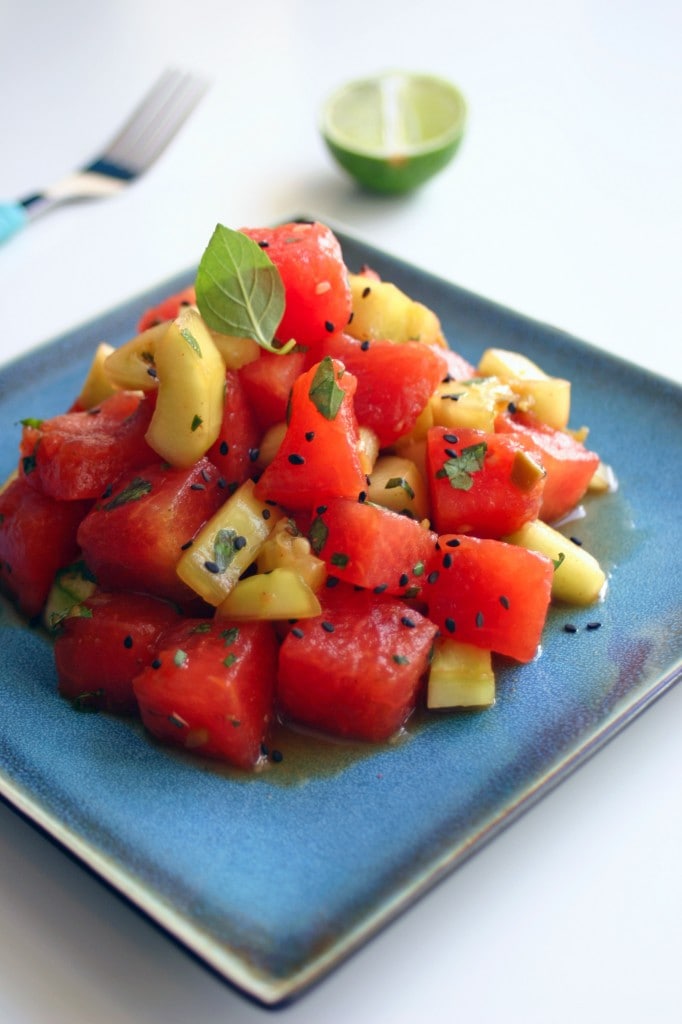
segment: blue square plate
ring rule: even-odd
[[[500,668],[496,706],[482,713],[447,714],[413,722],[399,743],[375,748],[282,738],[283,762],[252,778],[207,765],[154,745],[136,725],[107,716],[78,714],[57,695],[50,645],[40,631],[26,627],[5,603],[0,610],[0,793],[232,984],[268,1006],[297,996],[559,781],[680,677],[681,592],[671,553],[681,551],[682,388],[340,235],[347,263],[353,270],[365,263],[438,312],[451,345],[474,363],[488,345],[521,350],[552,374],[573,380],[573,424],[591,426],[590,443],[617,472],[621,489],[588,504],[586,518],[571,527],[611,574],[605,603],[587,610],[552,609],[540,657],[528,666]],[[20,418],[62,412],[78,392],[95,346],[102,338],[118,345],[133,334],[139,312],[189,282],[190,274],[173,280],[7,366],[0,373],[0,475],[16,466]],[[562,630],[569,621],[579,627],[574,634]],[[598,618],[601,629],[584,628]]]

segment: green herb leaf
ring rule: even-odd
[[[329,420],[334,420],[341,406],[345,393],[343,389],[338,385],[332,359],[327,356],[322,359],[314,376],[309,392],[309,397],[322,416]]]
[[[26,426],[35,428],[40,429],[44,423],[44,419],[28,417],[22,419],[19,421],[22,426]]]
[[[180,667],[184,665],[187,660],[187,653],[181,649],[176,649],[173,660],[176,667]]]
[[[218,531],[215,537],[214,544],[214,559],[221,572],[225,570],[235,557],[237,550],[234,543],[238,535],[236,530],[229,528],[223,528]]]
[[[199,264],[196,281],[196,300],[201,316],[211,329],[224,334],[253,339],[266,350],[283,354],[295,346],[295,340],[289,340],[281,347],[273,345],[274,335],[283,315],[285,303],[284,287],[278,270],[261,247],[245,235],[218,223]]]
[[[196,431],[203,421],[201,417],[197,414],[195,414],[192,421],[191,426],[191,430],[192,432]]]
[[[552,560],[555,572],[559,568],[564,561],[566,557],[565,553],[560,552],[557,558]]]
[[[487,450],[487,445],[484,441],[461,449],[460,456],[447,459],[442,468],[436,473],[436,477],[447,478],[454,489],[468,491],[473,485],[473,474],[481,470],[483,466]]]
[[[308,535],[312,550],[319,555],[325,545],[328,535],[328,527],[321,517],[317,516],[313,521],[310,527]]]
[[[238,627],[231,627],[222,631],[220,635],[224,640],[225,646],[229,646],[236,642],[239,634],[239,630]]]
[[[152,486],[151,482],[140,477],[135,477],[121,492],[101,507],[107,512],[133,501],[139,500],[152,490]]]
[[[412,500],[415,496],[414,490],[408,482],[408,481],[401,477],[396,477],[389,479],[385,486],[385,489],[402,488]]]
[[[340,552],[336,552],[331,555],[330,563],[336,567],[345,568],[350,560],[348,555],[344,553]]]
[[[179,333],[188,344],[191,349],[201,358],[203,358],[203,354],[200,346],[197,340],[191,331],[187,328],[182,328]]]
[[[237,661],[237,657],[234,653],[230,653],[223,661],[224,666],[229,668]],[[232,724],[238,724],[237,722]]]

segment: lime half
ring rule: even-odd
[[[407,192],[419,186],[447,165],[457,151],[463,134],[466,116],[465,101],[458,89],[446,80],[428,74],[387,72],[375,77],[350,82],[331,95],[325,104],[322,112],[321,131],[328,148],[341,166],[360,183],[373,191],[394,194]]]

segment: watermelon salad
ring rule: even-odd
[[[595,557],[555,527],[589,492],[608,489],[607,473],[581,431],[570,430],[570,382],[550,376],[519,352],[488,348],[475,367],[447,346],[437,314],[367,267],[347,268],[338,239],[326,225],[308,221],[237,231],[218,225],[200,262],[195,284],[143,313],[133,337],[117,349],[101,343],[83,385],[60,416],[24,419],[17,467],[0,491],[0,584],[23,614],[52,633],[59,693],[76,708],[138,717],[153,738],[246,770],[272,763],[270,737],[276,724],[336,738],[381,743],[400,735],[418,707],[450,713],[493,705],[496,674],[507,658],[526,663],[537,656],[551,602],[590,605],[603,599],[606,577]]]

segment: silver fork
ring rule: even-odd
[[[136,108],[126,123],[98,157],[81,168],[39,192],[14,202],[0,203],[0,243],[6,240],[41,214],[61,204],[78,199],[109,197],[116,194],[140,176],[156,159],[171,141],[205,93],[208,83],[194,75],[178,70],[170,69],[165,71]]]

